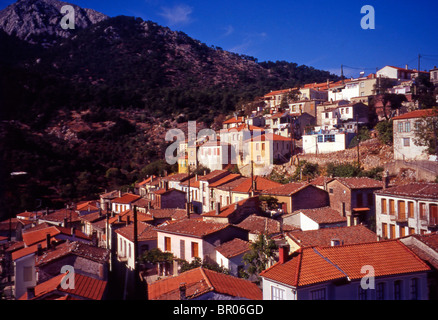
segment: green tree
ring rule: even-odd
[[[427,153],[431,155],[438,155],[438,107],[433,107],[431,113],[426,116],[422,117],[422,119],[417,121],[414,126],[414,143],[419,146],[423,146],[427,148]]]
[[[250,247],[250,251],[243,255],[243,259],[244,263],[248,266],[245,278],[246,277],[253,276],[259,277],[258,276],[261,272],[267,268],[269,263],[273,262],[277,246],[270,236],[264,234],[260,234],[255,242],[251,242]]]
[[[391,120],[385,120],[387,121],[382,121],[378,123],[375,127],[378,133],[378,139],[384,144],[388,145],[392,145],[393,143],[393,121]]]

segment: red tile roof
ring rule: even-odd
[[[112,203],[123,204],[129,204],[140,199],[141,197],[138,195],[131,194],[127,193],[128,194],[125,194],[120,197],[116,198],[113,201],[112,199]]]
[[[153,219],[171,219],[176,217],[180,217],[181,215],[186,216],[188,210],[184,209],[180,209],[168,208],[166,209],[151,209],[148,211],[148,215],[152,216]]]
[[[218,179],[230,174],[231,174],[229,171],[225,170],[215,170],[204,176],[200,176],[198,177],[198,181],[208,181],[209,183],[212,182],[217,181],[214,179]]]
[[[258,208],[258,197],[251,197],[253,198],[249,198],[241,200],[236,203],[231,204],[220,208],[218,216],[216,213],[216,210],[214,210],[201,214],[202,217],[219,217],[223,218],[228,217],[234,213],[240,208],[244,207],[249,208],[253,208],[255,213],[259,211]]]
[[[337,223],[346,222],[347,218],[342,216],[339,212],[335,210],[330,207],[320,207],[322,208],[308,209],[304,209],[298,210],[292,213],[292,214],[296,214],[300,212],[302,213],[309,218],[319,224],[324,224]]]
[[[272,181],[272,180],[259,176],[254,176],[255,186],[255,190],[256,192],[282,186],[280,183]],[[246,180],[245,180],[233,189],[230,191],[234,192],[243,193],[247,193],[251,192],[252,188],[252,179],[250,178],[246,178]]]
[[[216,252],[217,251],[227,258],[231,258],[237,256],[250,250],[250,243],[247,241],[242,240],[238,238],[236,238],[232,240],[224,243],[216,248]]]
[[[360,279],[365,275],[361,272],[363,265],[369,265],[373,266],[376,277],[387,276],[417,272],[426,272],[430,270],[426,263],[424,262],[403,244],[397,240],[328,247],[322,247],[305,248],[292,255],[290,260],[282,264],[278,263],[261,273],[261,276],[296,287],[310,285],[348,277],[351,281]]]
[[[377,235],[372,231],[362,225],[355,225],[357,226],[352,226],[328,228],[324,228],[316,230],[306,230],[308,231],[295,230],[287,233],[287,236],[301,247],[324,246],[331,246],[331,240],[339,240],[341,244],[347,245],[352,244],[370,242],[375,242],[377,239]]]
[[[291,138],[285,137],[277,134],[269,133],[265,133],[265,134],[258,136],[245,140],[245,142],[250,142],[269,141],[282,141],[291,142]]]
[[[247,230],[252,233],[259,234],[276,234],[281,232],[280,222],[270,218],[255,215],[251,215],[238,224],[237,226],[243,229]]]
[[[157,239],[157,232],[155,228],[151,225],[147,223],[142,222],[138,222],[137,227],[137,231],[138,241],[142,241],[155,240]],[[119,234],[132,242],[134,242],[134,224],[129,224],[129,225],[118,229],[115,231],[118,235]]]
[[[80,220],[79,215],[75,210],[65,209],[61,209],[47,215],[40,216],[39,219],[42,221],[48,221],[58,223],[62,223],[66,218],[68,222],[79,222]]]
[[[183,219],[164,225],[157,227],[157,231],[159,232],[175,234],[190,236],[198,238],[202,238],[208,235],[222,230],[231,226],[230,224],[205,221],[199,219]]]
[[[357,189],[376,188],[383,188],[383,183],[384,182],[373,179],[366,177],[337,177],[335,179],[350,189]]]
[[[391,118],[394,120],[400,120],[416,118],[420,118],[430,116],[437,116],[438,114],[437,112],[432,109],[419,109],[421,110],[416,110],[406,113],[402,115]]]
[[[438,184],[434,183],[415,182],[404,185],[395,186],[380,190],[374,192],[379,195],[387,195],[399,197],[413,197],[421,199],[433,199],[438,200]]]
[[[105,281],[96,279],[76,273],[74,274],[75,288],[73,289],[63,289],[61,286],[61,282],[67,273],[65,274],[61,274],[48,280],[48,281],[38,284],[35,288],[35,296],[32,300],[44,299],[44,296],[52,294],[56,296],[63,295],[67,294],[68,295],[77,297],[81,299],[101,300],[106,289],[107,282]],[[26,292],[19,300],[28,300],[28,296]]]
[[[214,188],[225,184],[229,182],[233,181],[237,179],[242,176],[239,174],[230,174],[226,176],[225,177],[218,180],[209,184],[210,189],[211,188]]]
[[[184,283],[186,287],[186,295],[187,299],[192,299],[197,298],[207,293],[212,292],[232,297],[246,298],[252,300],[262,300],[262,292],[260,288],[250,281],[216,272],[211,270],[205,269],[201,267],[187,271],[177,276],[157,281],[151,284],[148,288],[148,296],[149,300],[180,300],[180,293],[179,289],[181,284]]]
[[[49,234],[51,238],[61,233],[61,230],[54,226],[34,231],[24,233],[23,236],[23,240],[26,245],[26,246],[30,246],[36,243],[46,240],[46,235]]]
[[[308,183],[304,182],[291,182],[293,183],[286,184],[276,187],[268,189],[265,190],[261,192],[262,194],[271,195],[290,196],[295,193],[307,187],[312,186]]]
[[[51,262],[62,257],[69,255],[75,255],[95,262],[104,263],[108,262],[109,258],[109,250],[102,248],[89,245],[76,241],[72,242],[65,242],[58,245],[54,248],[48,251],[44,251],[42,255],[36,257],[36,265],[41,266]]]
[[[229,119],[224,121],[223,124],[241,123],[244,122],[244,117],[237,117],[237,120],[236,117],[233,117]]]

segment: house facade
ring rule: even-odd
[[[393,117],[393,138],[394,160],[428,160],[427,149],[425,146],[420,146],[415,143],[415,130],[419,123],[423,122],[425,117],[434,115],[432,109],[425,109],[421,110],[416,110],[399,116]]]
[[[438,186],[433,183],[421,183],[418,182],[405,185],[391,187],[375,192],[376,202],[376,232],[381,238],[392,239],[402,237],[413,234],[423,234],[438,230]]]
[[[340,212],[341,216],[346,217],[348,226],[363,223],[374,229],[375,223],[375,209],[374,192],[383,188],[383,182],[364,177],[352,177],[350,178],[337,178],[327,183],[327,189],[330,199],[330,207],[336,211]]]

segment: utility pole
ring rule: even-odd
[[[360,159],[359,144],[360,140],[359,139],[359,134],[358,121],[358,117],[356,114],[356,131],[357,147],[357,158],[358,168],[360,168]]]
[[[188,160],[188,167],[187,165],[188,170],[186,171],[188,171],[187,175],[188,179],[188,185],[187,202],[187,218],[190,219],[190,164]]]
[[[134,240],[134,249],[133,247],[134,253],[134,297],[135,299],[139,299],[141,294],[139,289],[140,289],[139,281],[138,254],[138,231],[137,210],[137,206],[134,205],[133,210],[133,214],[134,234],[133,232]]]
[[[341,65],[341,74],[342,84],[344,84],[344,78],[343,69],[343,65]]]

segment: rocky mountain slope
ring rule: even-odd
[[[7,34],[16,36],[20,39],[33,43],[39,43],[45,45],[49,45],[55,43],[60,38],[68,38],[73,34],[72,30],[64,30],[60,24],[62,18],[61,9],[64,5],[71,5],[75,10],[75,30],[87,28],[91,25],[108,18],[107,16],[94,10],[82,8],[78,6],[64,2],[55,0],[20,0],[0,11],[0,29],[4,30]]]

